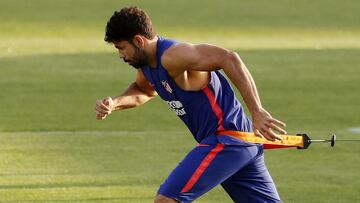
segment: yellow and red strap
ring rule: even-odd
[[[304,141],[303,136],[291,135],[279,135],[284,139],[282,140],[270,141],[265,138],[258,137],[253,133],[249,132],[245,132],[228,130],[223,130],[225,131],[219,131],[218,130],[217,135],[224,136],[231,136],[246,142],[264,144],[264,148],[267,149],[283,148],[294,147],[300,147],[300,148],[304,147]]]

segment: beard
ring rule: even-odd
[[[127,63],[136,69],[139,69],[147,65],[148,65],[148,61],[149,61],[147,56],[144,51],[140,50],[138,47],[134,46],[135,48],[135,52],[133,57],[131,58],[133,59],[123,59],[123,61]]]

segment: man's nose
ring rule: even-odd
[[[127,58],[124,56],[120,55],[120,60],[121,58],[124,62],[128,62]]]
[[[118,54],[121,59],[124,59],[125,57],[126,56],[119,51]]]

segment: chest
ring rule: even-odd
[[[149,68],[144,71],[143,71],[146,78],[151,85],[158,94],[162,99],[168,101],[173,100],[177,98],[176,87],[174,82],[171,77],[166,71],[159,69],[153,69]]]

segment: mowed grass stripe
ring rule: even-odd
[[[163,101],[158,98],[138,108],[113,114],[103,121],[97,121],[93,110],[95,101],[101,97],[118,95],[134,80],[135,70],[125,65],[113,54],[106,54],[47,55],[6,58],[0,61],[0,77],[1,95],[0,112],[4,116],[0,117],[0,131],[7,131],[137,131],[186,131],[187,129]],[[360,125],[359,108],[360,97],[357,93],[360,79],[360,62],[358,49],[339,49],[335,50],[243,50],[237,51],[243,59],[255,78],[264,105],[276,117],[288,122],[288,131],[328,130],[334,132]]]
[[[221,30],[208,29],[200,30],[192,30],[184,34],[175,31],[181,29],[174,27],[162,28],[163,32],[159,32],[158,34],[181,41],[196,43],[208,43],[232,49],[255,50],[308,49],[356,49],[360,48],[360,31],[330,30],[307,31],[301,30],[285,30],[267,31],[263,32],[259,31],[244,31],[237,28],[225,28]],[[81,37],[68,36],[58,37],[51,37],[47,36],[41,37],[21,37],[0,37],[0,58],[7,57],[26,56],[56,54],[68,54],[91,53],[97,53],[102,52],[115,54],[116,50],[110,45],[106,44],[103,40],[103,33],[94,32],[92,35],[88,35]]]
[[[64,201],[104,201],[127,202],[151,202],[160,184],[181,159],[192,147],[196,145],[192,138],[178,132],[135,132],[119,136],[113,133],[99,132],[96,136],[93,132],[88,135],[83,132],[77,133],[73,131],[73,136],[55,132],[56,137],[49,132],[41,133],[28,133],[0,133],[0,139],[4,141],[0,146],[1,167],[0,184],[0,200],[6,201],[45,201],[49,202]],[[225,198],[225,202],[231,202],[224,197],[222,189],[215,189],[210,198],[200,202],[218,202]]]
[[[321,0],[314,2],[300,1],[295,3],[284,0],[277,0],[273,2],[259,1],[246,1],[228,0],[225,5],[214,0],[204,1],[174,1],[170,4],[164,0],[155,2],[133,1],[122,1],[110,0],[105,3],[95,0],[85,1],[81,0],[73,1],[65,0],[55,5],[45,0],[37,0],[36,5],[30,0],[24,1],[20,4],[10,0],[1,0],[0,5],[1,10],[0,15],[0,57],[10,57],[26,55],[70,53],[84,53],[105,52],[109,53],[110,49],[102,41],[107,20],[114,11],[124,6],[135,5],[143,8],[151,15],[155,29],[160,34],[166,36],[197,43],[211,43],[234,49],[299,49],[360,48],[359,36],[360,30],[359,15],[360,5],[358,0],[348,0],[340,3],[336,0]],[[202,8],[205,3],[207,5],[206,9]]]
[[[112,132],[86,135],[86,132],[73,132],[73,136],[54,132],[56,136],[48,132],[43,133],[30,132],[26,133],[0,133],[0,141],[0,161],[1,172],[0,179],[0,199],[4,201],[26,200],[47,201],[93,201],[92,199],[103,199],[107,201],[130,202],[138,201],[151,202],[154,194],[159,186],[170,172],[189,150],[196,145],[190,135],[177,132],[130,132],[126,135],[117,135]],[[360,169],[358,163],[360,158],[352,155],[360,153],[356,144],[352,143],[344,144],[339,142],[334,149],[327,144],[313,144],[309,150],[286,149],[266,151],[266,161],[281,195],[286,202],[308,202],[315,198],[320,201],[337,202],[356,201],[358,197],[356,193],[360,185],[360,181],[353,179]],[[201,198],[201,202],[231,202],[220,187]],[[320,131],[315,136],[326,134],[328,132]],[[134,200],[135,197],[142,197],[142,200]],[[340,196],[337,194],[344,189]],[[299,193],[305,194],[299,197]]]
[[[53,188],[25,189],[12,189],[4,191],[0,189],[1,201],[7,201],[24,202],[35,201],[33,202],[44,201],[54,202],[61,201],[101,201],[114,200],[121,202],[124,200],[139,200],[145,201],[152,198],[155,194],[151,187],[147,185],[140,185],[136,186],[106,186],[102,187],[96,186],[79,187]]]

